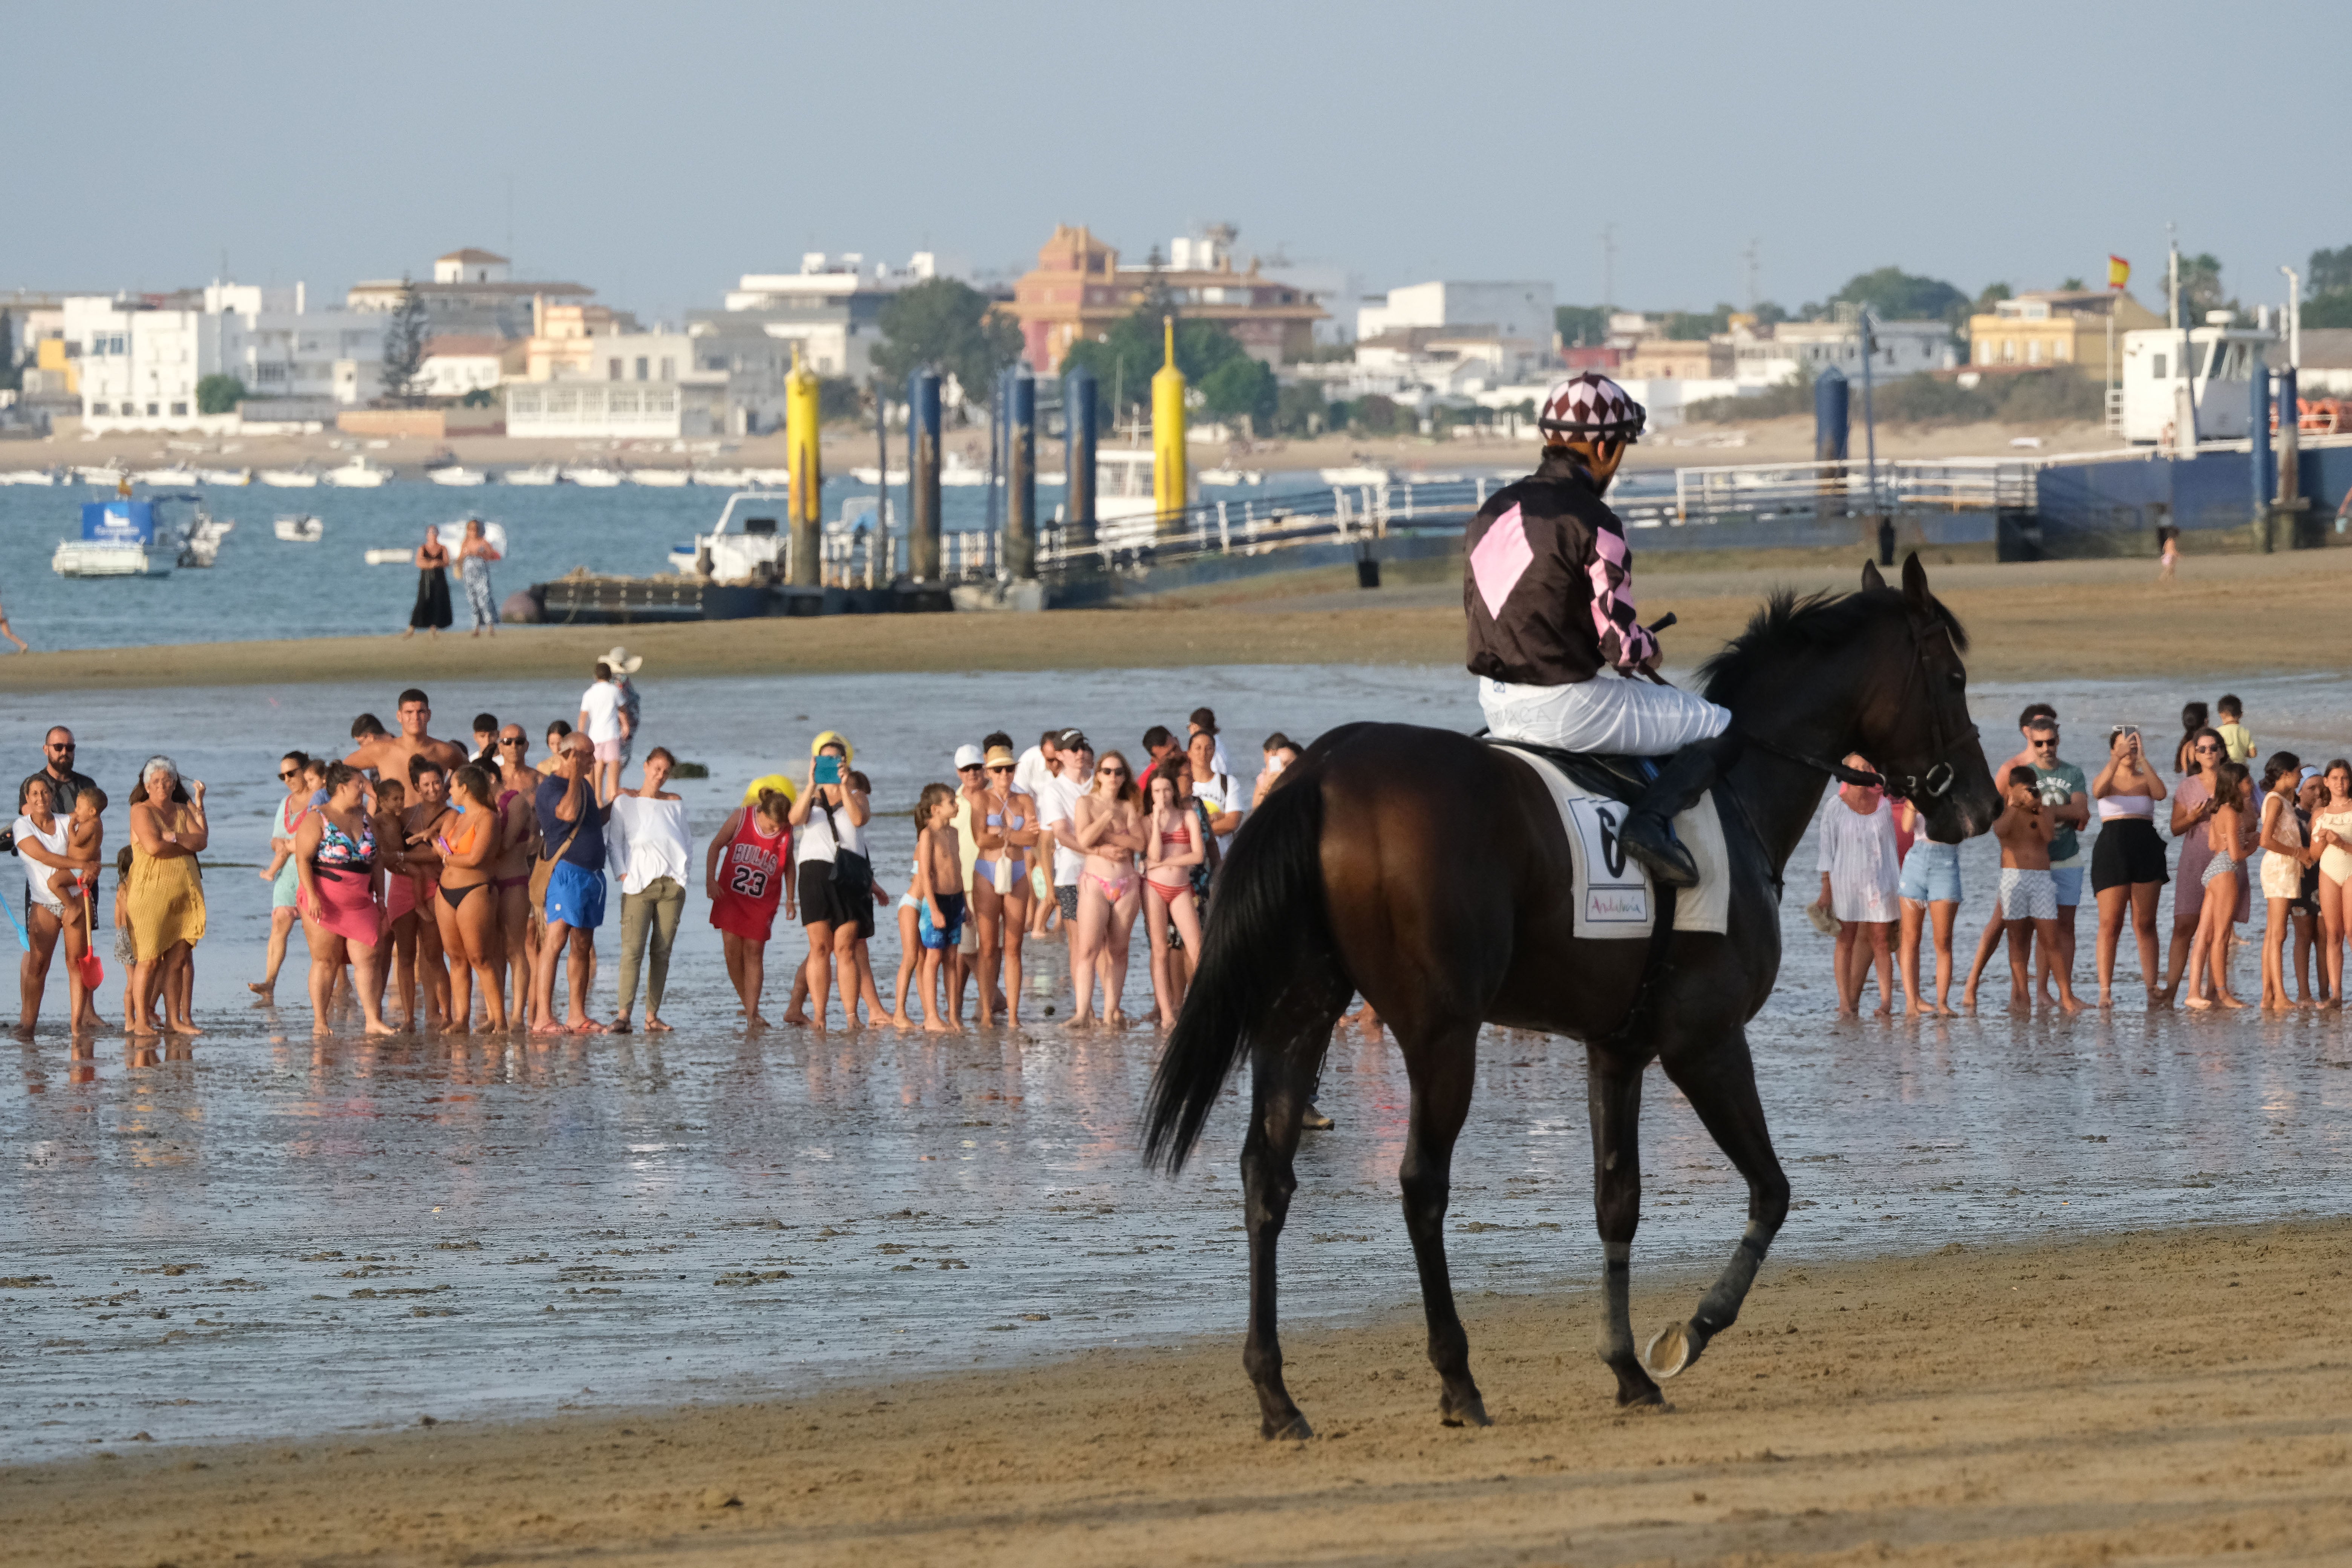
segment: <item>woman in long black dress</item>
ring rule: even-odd
[[[437,530],[429,530],[425,543],[415,552],[415,562],[421,577],[408,627],[402,636],[410,637],[420,626],[436,638],[438,631],[453,625],[452,605],[446,573],[450,556],[446,548],[439,540]]]

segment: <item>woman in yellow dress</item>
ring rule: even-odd
[[[139,793],[129,814],[133,858],[126,888],[130,922],[139,959],[131,975],[128,1030],[133,1034],[149,1033],[152,1005],[160,997],[165,1009],[164,1031],[198,1035],[189,1012],[190,985],[176,983],[192,967],[193,945],[205,934],[206,912],[196,856],[209,845],[202,782],[188,781],[185,803],[173,800],[182,778],[170,758],[152,756],[141,770]]]

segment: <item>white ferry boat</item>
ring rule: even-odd
[[[159,527],[156,501],[120,498],[111,500],[83,502],[79,538],[60,541],[52,555],[52,571],[61,576],[80,579],[169,576],[177,562],[182,542],[165,522]]]

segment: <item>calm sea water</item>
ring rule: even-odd
[[[327,745],[361,707],[390,711],[384,687],[100,693],[16,702],[0,720],[0,753],[29,768],[47,722],[77,726],[85,768],[118,790],[153,749],[212,784],[211,928],[197,954],[200,1040],[154,1054],[108,1037],[79,1056],[50,1020],[0,1079],[0,1457],[25,1460],[146,1432],[163,1441],[538,1414],[572,1405],[722,1398],[1203,1332],[1241,1335],[1240,1103],[1221,1109],[1194,1165],[1171,1181],[1139,1167],[1134,1131],[1157,1047],[1150,1030],[1068,1036],[1043,1010],[1066,985],[1058,947],[1032,948],[1028,1028],[943,1039],[882,1032],[743,1036],[698,893],[691,898],[665,1006],[676,1036],[538,1041],[310,1039],[299,938],[274,1010],[250,1005],[268,916],[261,863],[278,750]],[[2341,1019],[2147,1016],[2135,978],[2111,1016],[1836,1025],[1824,942],[1801,920],[1795,897],[1785,910],[1782,986],[1751,1031],[1764,1101],[1797,1194],[1778,1263],[2138,1226],[2242,1220],[2352,1210],[2352,1047]],[[814,729],[846,730],[877,785],[875,862],[893,892],[903,887],[914,793],[983,726],[1078,721],[1107,744],[1213,703],[1250,772],[1257,737],[1374,715],[1467,729],[1477,722],[1468,680],[1451,670],[1310,668],[670,682],[644,672],[646,733],[714,770],[684,788],[699,845],[751,776],[803,755]],[[1450,1247],[1460,1289],[1561,1293],[1565,1344],[1587,1344],[1596,1273],[1580,1050],[1549,1037],[1491,1031],[1480,1042],[1476,1102],[1456,1159]],[[1389,1043],[1342,1035],[1320,1091],[1339,1129],[1308,1138],[1285,1252],[1284,1308],[1293,1322],[1412,1304],[1415,1286],[1393,1186],[1409,1089]],[[1647,1182],[1636,1265],[1647,1279],[1713,1269],[1739,1233],[1745,1193],[1677,1094],[1654,1075],[1643,1115]],[[2050,697],[2077,737],[2119,719],[2164,733],[2183,693],[2120,684],[1981,689],[1978,715],[1999,750],[2023,700]],[[2336,681],[2242,686],[2260,741],[2324,754],[2352,749],[2352,701]],[[538,729],[577,703],[571,685],[466,683],[434,690],[445,731],[484,707]],[[1995,862],[1985,839],[1965,847],[1963,931],[1980,930]],[[887,988],[899,952],[887,926],[873,952]],[[803,950],[781,926],[771,985]],[[1136,964],[1126,1005],[1145,1016],[1149,982]]]

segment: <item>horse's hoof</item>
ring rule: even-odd
[[[1688,1325],[1677,1324],[1662,1330],[1651,1339],[1641,1358],[1644,1369],[1654,1378],[1670,1379],[1685,1370],[1696,1360],[1704,1342],[1690,1332]]]
[[[1440,1408],[1442,1424],[1449,1427],[1475,1426],[1486,1427],[1493,1424],[1484,1408],[1482,1397],[1474,1392],[1466,1399],[1458,1402],[1450,1395],[1442,1396]]]
[[[1302,1414],[1293,1411],[1287,1421],[1278,1426],[1269,1418],[1262,1424],[1262,1436],[1267,1440],[1305,1441],[1313,1437],[1311,1427]]]

